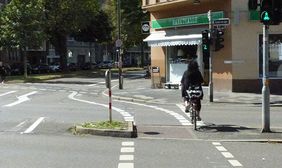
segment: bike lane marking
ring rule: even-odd
[[[179,114],[173,111],[169,110],[156,106],[152,105],[148,105],[140,103],[135,102],[131,102],[119,100],[114,100],[117,101],[125,103],[137,105],[146,107],[153,108],[153,109],[161,111],[166,113],[172,116],[180,122],[182,126],[192,125],[192,123],[186,119],[186,118]]]
[[[233,155],[229,152],[228,151],[225,147],[222,146],[220,142],[212,142],[212,143],[219,152],[221,152],[222,155],[227,159],[228,159],[228,162],[234,167],[243,167],[243,165],[237,160],[235,160]]]
[[[103,104],[89,101],[76,98],[74,97],[79,94],[77,93],[79,92],[74,91],[67,97],[70,99],[81,102],[91,104],[98,105],[106,108],[110,108],[108,106],[108,104]],[[125,121],[134,121],[134,117],[129,113],[121,109],[114,107],[112,107],[112,109],[120,113],[123,117]]]
[[[122,142],[122,146],[120,151],[121,153],[119,159],[120,161],[118,165],[118,168],[134,168],[134,154],[135,150],[134,143],[133,141],[129,141],[125,142]]]
[[[24,102],[29,100],[31,99],[27,97],[31,95],[32,95],[38,92],[36,91],[32,91],[34,92],[31,92],[27,94],[17,97],[18,100],[12,103],[11,103],[3,106],[8,107],[12,107],[13,106]]]
[[[185,107],[181,104],[177,104],[175,105],[181,109],[181,110],[187,117],[190,121],[192,120],[190,116],[190,114],[185,112]],[[205,123],[202,121],[197,121],[197,125],[201,126],[205,126]]]

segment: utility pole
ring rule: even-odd
[[[213,50],[212,52],[212,47],[210,47],[209,65],[209,98],[210,102],[213,102],[213,80],[212,73],[213,75],[212,63],[213,59],[212,61]],[[213,33],[212,32],[212,13],[210,9],[207,14],[208,16],[209,21],[209,25],[210,39],[214,38],[212,36]]]
[[[269,25],[263,25],[263,78],[262,97],[262,132],[271,132],[270,129],[270,105],[269,107],[270,102],[270,98],[269,81]]]

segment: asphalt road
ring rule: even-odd
[[[173,90],[162,90],[153,91],[145,85],[135,85],[136,80],[127,80],[128,84],[132,82],[135,87],[135,97],[151,99],[144,91],[149,91],[152,97],[159,97],[158,101],[137,102],[118,100],[113,100],[113,119],[118,120],[135,120],[138,130],[138,138],[127,138],[105,137],[89,135],[73,135],[67,130],[75,124],[90,121],[108,120],[108,98],[105,94],[104,78],[91,79],[89,83],[79,84],[70,83],[13,84],[0,85],[0,167],[12,168],[22,167],[27,168],[48,168],[77,167],[114,168],[160,168],[213,167],[218,168],[227,167],[279,167],[281,163],[281,143],[266,143],[233,141],[241,140],[242,136],[238,136],[238,132],[246,132],[243,137],[251,138],[258,133],[251,130],[259,127],[259,107],[254,105],[223,104],[218,103],[211,106],[207,103],[203,104],[202,116],[204,120],[201,129],[196,132],[192,130],[190,119],[183,111],[180,99],[173,98]],[[274,121],[276,128],[280,127],[280,108],[276,107],[274,111]],[[126,96],[128,91],[126,87],[118,95]],[[113,81],[113,86],[117,84],[117,81]],[[247,107],[249,113],[245,112]],[[169,95],[164,97],[160,95]],[[227,130],[225,132],[219,129]]]

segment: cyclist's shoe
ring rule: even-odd
[[[202,120],[200,116],[198,116],[197,119],[197,121],[201,121]]]

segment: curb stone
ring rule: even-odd
[[[136,138],[137,136],[137,127],[132,121],[128,121],[128,128],[126,130],[122,130],[106,129],[89,128],[85,128],[81,126],[75,126],[75,132],[79,134],[87,134],[103,136],[119,137],[130,138]]]

